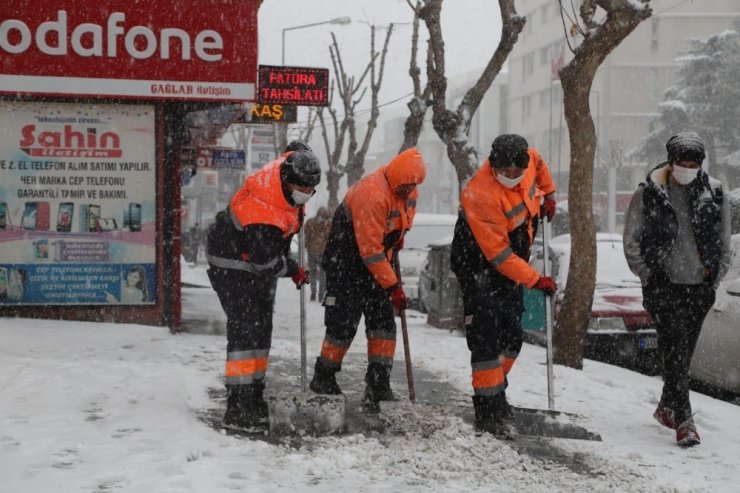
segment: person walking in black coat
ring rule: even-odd
[[[643,304],[655,322],[664,383],[661,398],[653,416],[661,424],[676,431],[678,446],[687,447],[699,444],[700,438],[693,420],[689,396],[689,370],[694,350],[706,315],[714,303],[717,286],[729,268],[731,259],[730,242],[730,210],[720,182],[707,174],[701,167],[705,157],[705,144],[697,133],[685,132],[673,136],[666,144],[668,160],[653,169],[632,197],[626,216],[623,238],[625,255],[631,270],[641,279],[643,287]]]

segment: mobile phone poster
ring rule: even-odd
[[[156,299],[155,202],[156,193],[155,144],[155,111],[152,105],[129,105],[17,102],[0,102],[0,304],[34,305],[131,304],[154,304]]]

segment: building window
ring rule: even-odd
[[[527,95],[522,98],[522,121],[526,121],[526,119],[530,117],[532,112],[532,95]]]
[[[545,66],[550,62],[550,58],[549,47],[544,47],[539,50],[540,58],[540,66]]]
[[[530,76],[534,73],[535,53],[533,52],[522,57],[522,81],[524,81]]]
[[[549,108],[550,102],[550,90],[544,90],[539,92],[539,101],[540,99],[539,105],[540,109],[542,109]]]
[[[655,17],[651,17],[651,37],[650,41],[651,45],[651,49],[658,49],[658,30],[659,18]]]
[[[552,17],[552,13],[553,9],[551,4],[546,4],[541,7],[541,22],[542,24],[546,24]]]

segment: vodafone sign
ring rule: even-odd
[[[181,100],[254,101],[257,70],[257,11],[261,0],[111,0],[103,2],[81,2],[73,0],[39,0],[32,2],[0,2],[0,93],[50,95],[64,95]]]

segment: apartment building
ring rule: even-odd
[[[590,104],[599,143],[594,186],[595,192],[603,197],[608,187],[610,167],[618,169],[612,171],[612,188],[629,193],[644,176],[645,168],[652,163],[625,163],[623,155],[634,148],[651,129],[651,123],[665,90],[673,84],[679,64],[676,60],[690,48],[688,39],[705,37],[729,28],[740,19],[740,0],[651,0],[653,16],[640,24],[606,59],[599,70],[592,86]],[[573,56],[569,48],[577,45],[583,38],[564,34],[573,24],[572,4],[576,11],[582,2],[578,0],[562,2],[568,13],[562,18],[559,0],[517,0],[518,13],[527,17],[526,26],[509,59],[509,129],[525,136],[530,144],[538,148],[551,165],[561,191],[567,192],[569,161],[569,137],[563,114],[561,85],[552,74],[559,63],[566,63]],[[617,203],[617,214],[627,204]]]

